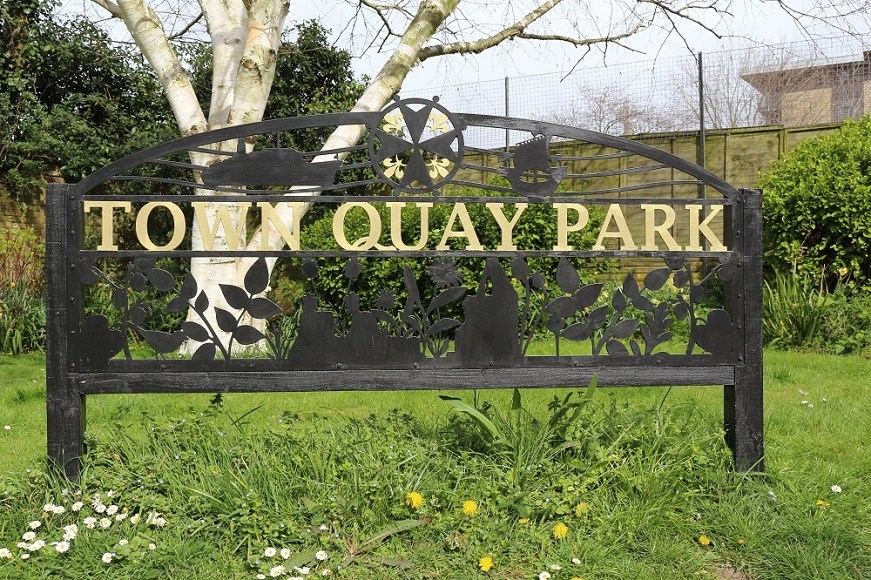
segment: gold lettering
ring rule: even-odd
[[[463,237],[467,239],[468,243],[465,247],[466,250],[475,251],[482,251],[483,248],[479,240],[473,224],[464,203],[456,203],[454,205],[443,235],[436,249],[442,251],[450,249],[447,242],[450,237]],[[452,229],[458,219],[463,229],[456,231]]]
[[[252,203],[245,203],[233,204],[234,208],[238,213],[236,220],[230,215],[228,204],[224,203],[202,202],[192,202],[198,224],[203,247],[207,251],[212,251],[219,229],[223,228],[228,250],[237,251],[245,233],[247,212]],[[210,224],[209,213],[213,215],[213,220]]]
[[[681,248],[674,239],[669,230],[673,226],[675,219],[675,210],[670,206],[662,204],[641,204],[640,207],[645,213],[645,245],[641,246],[641,250],[655,251],[659,249],[655,237],[658,233],[669,251],[679,251]],[[655,222],[655,211],[662,211],[665,215],[663,222],[658,225]]]
[[[568,233],[579,231],[588,225],[589,218],[589,213],[586,207],[580,204],[564,203],[558,203],[553,205],[557,211],[557,243],[553,248],[554,251],[571,251],[574,247],[568,244]],[[568,210],[573,210],[577,215],[577,220],[571,225],[568,224]]]
[[[601,251],[606,249],[602,243],[605,238],[617,238],[621,241],[620,250],[633,250],[637,249],[629,229],[624,215],[618,204],[610,204],[597,240],[592,249],[596,251]],[[612,220],[617,228],[617,232],[609,232],[608,230]]]
[[[332,224],[334,238],[342,249],[363,251],[373,249],[371,248],[388,249],[378,245],[378,241],[381,233],[381,218],[377,211],[370,203],[362,202],[350,202],[339,205],[334,215]],[[356,240],[352,243],[348,241],[345,231],[345,221],[347,213],[355,207],[359,207],[363,209],[367,215],[369,220],[369,234]]]
[[[84,201],[84,212],[87,213],[96,208],[101,210],[101,241],[96,250],[116,251],[120,248],[114,244],[113,227],[114,209],[121,209],[126,213],[132,212],[132,203],[128,201]]]
[[[514,206],[516,210],[510,222],[505,216],[502,209],[505,205],[502,203],[486,203],[486,206],[493,216],[501,231],[501,244],[495,249],[498,251],[517,251],[517,246],[513,242],[513,230],[523,212],[527,207],[527,203],[518,203]]]
[[[289,230],[274,206],[270,202],[262,201],[256,204],[261,212],[261,242],[258,250],[266,251],[271,249],[269,239],[273,232],[280,235],[290,250],[297,252],[300,248],[300,223],[303,216],[303,208],[306,202],[278,202],[287,204],[291,211],[293,224]]]
[[[727,251],[727,249],[709,226],[710,222],[723,210],[723,205],[710,205],[710,212],[706,218],[700,223],[700,216],[703,206],[694,204],[685,206],[689,213],[689,244],[685,248],[686,251],[702,251],[703,247],[700,243],[699,234],[702,233],[709,244],[709,251],[722,252]]]
[[[402,210],[406,204],[405,202],[387,202],[386,205],[390,210],[390,229],[391,241],[396,250],[420,250],[426,245],[429,235],[429,209],[433,207],[433,203],[427,202],[413,204],[420,210],[420,235],[418,241],[413,245],[406,245],[402,237]]]
[[[136,231],[137,239],[142,246],[147,250],[152,251],[171,251],[176,249],[184,239],[186,222],[182,211],[175,203],[167,202],[149,202],[142,207],[137,214],[136,219]],[[148,219],[152,211],[157,208],[164,208],[169,210],[173,223],[173,234],[169,242],[163,246],[159,246],[154,243],[150,237],[148,230]]]

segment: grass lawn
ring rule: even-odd
[[[127,578],[247,578],[303,575],[293,567],[352,578],[537,578],[545,571],[554,578],[871,578],[871,511],[867,481],[871,470],[871,360],[801,353],[765,352],[766,474],[730,473],[722,440],[722,389],[697,387],[598,389],[578,420],[557,437],[543,442],[531,415],[546,423],[549,401],[567,390],[539,389],[522,392],[523,407],[531,412],[499,424],[508,435],[501,445],[480,435],[473,421],[459,418],[434,392],[231,394],[216,409],[204,395],[113,395],[88,398],[88,432],[93,450],[80,488],[61,494],[61,484],[43,475],[45,447],[44,356],[0,357],[0,578],[86,577]],[[507,418],[513,391],[478,391],[477,397]],[[31,521],[40,521],[33,540],[50,542],[40,550],[16,547]],[[74,523],[79,527],[66,552],[58,552],[64,527]],[[100,505],[127,515],[119,522],[97,509]],[[62,515],[42,512],[46,503],[66,506]],[[93,530],[84,523],[87,516],[98,520]],[[470,402],[473,392],[452,392]],[[322,562],[313,555],[322,550],[329,557]],[[77,500],[85,504],[80,512],[71,511]]]

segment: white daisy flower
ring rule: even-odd
[[[0,559],[8,559],[12,558],[12,554],[10,550],[9,549],[4,547],[5,548],[0,548]]]
[[[92,529],[96,526],[98,520],[94,517],[86,517],[83,521],[83,523],[87,528]]]
[[[114,558],[115,554],[111,552],[105,552],[101,558],[101,559],[103,563],[108,564],[112,562]]]
[[[279,565],[270,569],[269,574],[273,578],[281,576],[286,573],[286,569],[283,565]]]
[[[126,545],[130,542],[126,539],[120,539],[118,542],[119,545],[122,546]]]
[[[271,547],[266,547],[264,550],[264,556],[268,558],[271,558],[275,556],[277,552],[275,548],[270,546]]]
[[[102,518],[99,523],[99,524],[103,529],[107,529],[111,527],[112,525],[112,520],[108,518]]]
[[[31,530],[35,530],[39,528],[42,525],[40,521],[36,520],[29,522],[28,526]]]
[[[77,512],[79,512],[84,506],[83,502],[78,501],[80,502],[75,502],[71,507],[72,511]]]
[[[315,558],[319,561],[324,561],[328,559],[328,555],[326,551],[321,550],[317,552],[316,551]]]
[[[36,533],[32,531],[27,531],[29,532],[25,532],[22,536],[22,539],[29,542],[29,541],[33,541],[36,537]]]
[[[830,489],[831,489],[832,493],[842,493],[842,488],[838,485],[832,485]]]
[[[119,509],[117,505],[111,504],[113,505],[109,505],[106,509],[106,514],[110,516],[113,515],[117,513]]]
[[[69,542],[65,541],[63,541],[55,543],[55,549],[57,552],[62,554],[67,552],[69,550],[70,546]]]

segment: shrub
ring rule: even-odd
[[[317,292],[320,299],[340,312],[345,293],[352,291],[358,294],[363,305],[373,304],[383,290],[402,298],[406,295],[403,280],[403,266],[408,264],[419,281],[429,274],[429,259],[378,258],[361,259],[362,274],[351,280],[343,275],[346,259],[318,259]],[[547,249],[556,243],[556,223],[554,214],[549,204],[529,204],[513,232],[513,239],[519,250]],[[303,249],[339,249],[333,237],[332,222],[334,211],[328,212],[303,228],[301,242]],[[501,230],[484,204],[470,203],[466,206],[481,244],[489,250],[501,244]],[[569,234],[569,243],[579,248],[587,248],[593,245],[604,216],[600,211],[591,209],[588,225],[583,231]],[[481,278],[486,263],[480,258],[456,259],[455,266],[463,284],[473,288]],[[429,211],[429,241],[439,240],[444,233],[453,203],[437,203]],[[363,211],[352,210],[346,216],[345,227],[348,240],[353,241],[369,232],[369,219]],[[411,243],[419,238],[419,210],[409,205],[403,209],[402,229],[403,239]],[[558,259],[537,258],[527,260],[532,270],[540,270],[549,282],[554,282]],[[609,270],[613,264],[599,260],[573,260],[576,266],[591,273],[591,282],[595,271]],[[382,235],[380,243],[389,245],[389,211],[382,203],[377,208],[382,221]],[[468,187],[453,189],[450,195],[468,197],[495,194]],[[425,301],[433,297],[427,293],[433,291],[429,284],[421,284]],[[512,212],[506,203],[505,214]]]
[[[783,270],[795,266],[801,274],[814,277],[823,272],[831,288],[839,276],[848,275],[860,286],[871,285],[871,117],[865,117],[860,122],[847,121],[837,133],[802,142],[790,153],[772,166],[771,170],[760,178],[758,185],[763,191],[763,208],[765,219],[765,255],[770,264]]]
[[[13,354],[45,349],[44,262],[44,247],[33,229],[25,229],[7,230],[0,234],[0,351]]]
[[[796,275],[786,275],[776,272],[772,283],[765,282],[763,294],[763,333],[766,343],[786,348],[812,346],[827,306],[824,287],[819,288],[807,277]]]

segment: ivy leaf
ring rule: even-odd
[[[580,284],[580,278],[575,268],[564,258],[560,258],[557,269],[557,282],[561,290],[567,293],[574,293],[578,288]]]
[[[255,261],[246,273],[244,280],[244,285],[249,294],[253,296],[262,293],[267,288],[269,279],[268,269],[265,258],[261,257]]]
[[[189,338],[197,342],[206,342],[210,337],[206,328],[198,323],[193,321],[184,321],[182,325],[181,329]]]
[[[240,325],[233,333],[233,337],[235,341],[242,345],[250,345],[266,338],[262,332],[250,325]]]
[[[239,310],[243,310],[247,309],[250,299],[249,295],[245,291],[245,290],[236,286],[227,284],[219,284],[219,287],[228,305],[233,308]]]
[[[672,272],[670,268],[662,268],[658,269],[652,270],[645,276],[644,285],[645,287],[651,290],[659,290],[670,277]]]
[[[271,317],[282,313],[282,309],[271,300],[261,297],[257,297],[252,299],[249,305],[247,311],[254,319],[267,319]]]
[[[214,310],[217,323],[220,329],[225,332],[232,332],[236,329],[237,323],[236,317],[233,314],[226,310],[216,307]]]
[[[150,283],[158,290],[162,292],[169,292],[173,290],[174,286],[174,280],[171,274],[165,270],[154,268],[150,268],[144,271]]]

